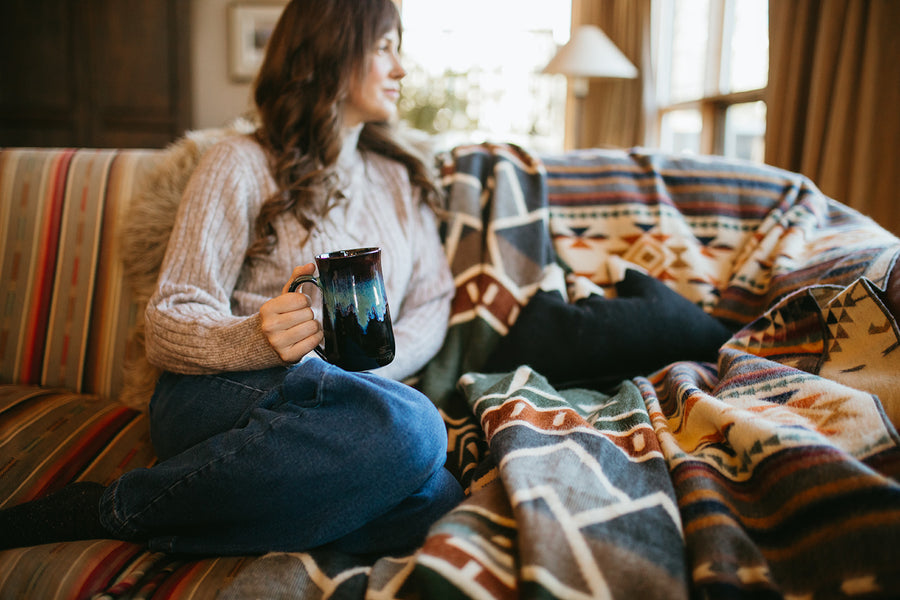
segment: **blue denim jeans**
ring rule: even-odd
[[[364,554],[408,551],[422,542],[429,526],[463,498],[459,483],[444,469],[447,435],[439,412],[425,396],[404,384],[367,373],[349,373],[314,357],[294,367],[208,376],[162,375],[150,406],[151,437],[160,460],[154,467],[127,472],[108,488],[101,501],[101,519],[105,527],[125,538],[149,539],[151,549],[170,552],[234,554],[305,550],[326,545],[340,551]]]

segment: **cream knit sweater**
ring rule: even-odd
[[[189,181],[177,214],[155,292],[148,304],[146,314],[146,348],[149,361],[165,370],[190,374],[253,370],[284,364],[261,332],[259,308],[268,299],[280,293],[295,266],[311,262],[316,254],[342,249],[380,246],[386,291],[394,328],[397,350],[394,362],[374,372],[399,380],[414,374],[438,351],[446,333],[453,282],[440,242],[433,211],[417,199],[403,166],[378,155],[359,153],[357,146],[360,127],[348,132],[337,167],[346,199],[307,233],[293,215],[283,215],[274,223],[278,243],[270,256],[251,263],[244,260],[251,240],[254,222],[264,200],[276,190],[264,150],[249,136],[233,136],[207,151]],[[319,320],[321,300],[315,286],[307,286]]]

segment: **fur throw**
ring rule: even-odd
[[[130,332],[125,360],[123,388],[119,400],[132,407],[146,411],[160,371],[146,360],[144,348],[144,326],[143,313],[147,302],[155,289],[158,275],[182,194],[193,171],[205,151],[228,136],[251,133],[256,125],[245,119],[238,119],[226,127],[192,131],[166,148],[160,161],[141,183],[124,219],[124,224],[120,231],[119,243],[126,280],[139,306],[139,319],[134,329]]]

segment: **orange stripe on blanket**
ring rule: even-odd
[[[877,530],[883,528],[887,525],[895,528],[900,521],[900,509],[873,514],[853,515],[848,513],[833,516],[831,526],[813,532],[800,538],[796,543],[782,547],[766,547],[764,553],[767,559],[771,561],[778,561],[791,559],[836,539],[845,540],[865,530]],[[889,552],[894,548],[883,548],[882,551]]]
[[[506,583],[496,572],[496,568],[489,564],[485,564],[481,558],[463,548],[460,544],[454,543],[454,538],[447,534],[430,535],[419,553],[418,564],[447,577],[447,581],[462,591],[467,592],[483,591],[487,593],[487,598],[508,598],[517,588],[515,578]],[[458,583],[470,582],[467,590],[460,589]],[[480,548],[473,546],[473,551]]]
[[[771,494],[775,486],[782,484],[795,474],[800,473],[812,467],[818,467],[843,459],[840,455],[826,451],[828,447],[806,447],[793,448],[788,452],[783,451],[765,458],[765,467],[754,473],[753,479],[736,480],[727,476],[707,463],[695,458],[679,465],[672,472],[672,482],[677,486],[690,485],[690,479],[713,480],[715,484],[727,489],[731,496],[742,501],[752,502]],[[682,497],[682,504],[696,499],[692,492]]]

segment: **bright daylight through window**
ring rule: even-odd
[[[568,0],[458,0],[452,3],[438,3],[431,0],[403,0],[403,61],[408,74],[404,81],[399,114],[412,127],[431,134],[440,148],[483,141],[512,142],[538,152],[555,153],[564,149],[566,78],[540,73],[559,48],[569,40],[572,11]],[[657,122],[648,124],[648,131],[656,131],[656,139],[636,140],[634,144],[656,146],[666,151],[723,155],[763,161],[766,111],[764,98],[768,64],[768,3],[762,0],[653,0],[652,22],[657,81]]]
[[[402,46],[403,64],[408,73],[404,81],[399,114],[410,126],[433,135],[441,149],[459,144],[486,141],[516,143],[538,152],[555,152],[563,149],[566,83],[564,78],[539,73],[561,45],[569,40],[571,5],[565,0],[459,0],[439,4],[431,0],[402,0],[402,13],[404,30]]]
[[[658,68],[659,146],[665,151],[716,154],[759,161],[763,161],[766,111],[764,99],[768,68],[768,3],[761,0],[655,0],[653,22],[656,29]]]

